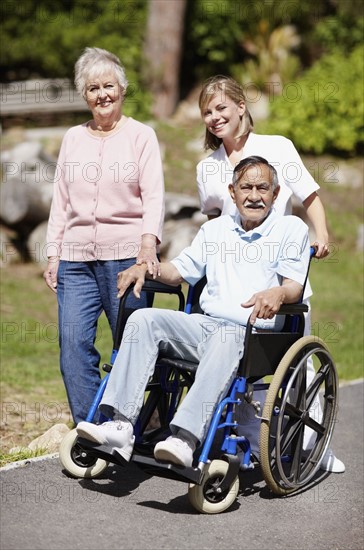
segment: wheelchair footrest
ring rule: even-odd
[[[158,461],[151,457],[143,456],[135,453],[132,457],[132,461],[145,472],[151,475],[157,475],[157,476],[184,482],[200,484],[201,483],[202,473],[199,469],[190,467],[188,468]]]
[[[91,455],[109,462],[123,466],[126,466],[129,462],[116,452],[113,452],[111,447],[92,442],[86,439],[79,437],[77,441],[79,445],[87,451]]]

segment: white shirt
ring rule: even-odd
[[[249,231],[243,229],[240,222],[240,215],[233,216],[225,215],[204,223],[190,246],[183,250],[172,262],[184,280],[193,285],[206,274],[207,283],[200,297],[200,306],[206,314],[246,326],[252,308],[242,308],[240,304],[246,302],[256,292],[281,285],[283,277],[289,278],[303,285],[308,270],[309,254],[308,228],[304,222],[295,216],[278,216],[272,212],[259,227]],[[278,331],[283,321],[282,316],[270,320],[258,319],[255,325],[258,328],[273,328]]]
[[[292,142],[283,136],[273,135],[261,135],[250,133],[244,147],[242,159],[253,155],[265,158],[277,171],[280,188],[279,194],[273,208],[279,214],[283,215],[292,213],[291,197],[293,193],[302,202],[314,192],[318,190],[319,186],[305,167],[299,155]],[[236,209],[228,191],[228,186],[232,181],[234,167],[230,162],[222,143],[220,148],[197,164],[197,182],[201,208],[202,213],[209,215],[234,214]]]

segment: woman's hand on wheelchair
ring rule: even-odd
[[[317,239],[316,239],[314,243],[311,245],[315,252],[314,257],[318,259],[322,259],[328,256],[330,252],[329,247],[329,242]]]
[[[117,297],[120,298],[123,296],[130,285],[134,284],[133,293],[137,298],[140,298],[141,289],[145,281],[145,277],[148,267],[145,263],[140,265],[135,265],[123,271],[118,273],[117,280],[117,284],[118,292]]]

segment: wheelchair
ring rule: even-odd
[[[263,477],[269,489],[277,495],[286,495],[302,489],[313,481],[331,441],[337,412],[338,375],[328,348],[322,340],[313,336],[304,336],[304,314],[308,309],[305,303],[282,305],[278,313],[286,318],[281,332],[255,331],[250,322],[246,329],[244,354],[233,382],[227,395],[215,408],[206,438],[196,451],[193,467],[184,467],[158,461],[152,456],[155,444],[170,435],[169,425],[182,399],[193,383],[197,365],[179,358],[158,356],[155,371],[146,388],[144,404],[134,429],[135,445],[131,461],[147,473],[187,482],[189,501],[196,510],[202,513],[215,514],[228,509],[236,500],[239,489],[239,471],[253,467],[250,443],[247,437],[238,434],[237,410],[245,401],[253,406],[261,423],[259,442],[260,464]],[[97,478],[111,463],[127,466],[120,457],[112,454],[112,450],[79,437],[73,428],[61,442],[59,455],[62,466],[69,475],[80,478]],[[198,298],[205,283],[204,279],[189,289],[186,300],[181,286],[175,287],[148,280],[143,287],[145,292],[175,294],[179,310],[192,314],[199,311]],[[131,286],[120,301],[118,324],[110,363],[103,366],[107,374],[111,370],[130,311],[124,306]],[[110,375],[106,374],[101,383],[86,420],[92,422]],[[266,390],[266,399],[262,410],[259,402],[254,400],[255,390]],[[312,361],[315,373],[311,382],[307,380],[307,360]],[[304,431],[310,429],[310,445],[305,449]],[[218,458],[213,457],[217,439],[219,443]],[[321,404],[319,411],[315,405],[318,398]]]

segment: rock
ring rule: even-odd
[[[335,163],[333,162],[329,162],[324,165],[324,180],[326,183],[341,186],[347,186],[350,188],[361,188],[363,185],[363,172],[362,167],[353,166],[348,163],[344,162]]]
[[[27,235],[40,223],[48,219],[53,190],[53,183],[56,167],[56,160],[43,150],[41,143],[33,141],[27,141],[16,145],[13,149],[2,153],[2,184],[0,190],[0,217],[3,223],[9,227],[15,228],[22,237]]]
[[[201,215],[199,200],[195,197],[183,194],[166,192],[165,201],[166,208],[161,249],[161,255],[165,260],[169,260],[175,257],[186,247],[190,245],[198,230],[202,223],[206,222],[206,216]]]
[[[250,113],[253,119],[254,123],[258,121],[265,120],[269,118],[270,110],[270,99],[268,95],[261,92],[254,86],[250,89],[248,85],[245,89],[246,93],[247,101],[247,106]]]
[[[185,247],[189,246],[196,235],[199,228],[198,224],[194,224],[191,220],[182,219],[178,220],[169,220],[164,223],[163,240],[161,250],[161,254],[164,260],[170,260],[177,256]]]
[[[53,426],[43,434],[31,442],[27,447],[33,451],[40,449],[45,450],[50,453],[54,452],[58,452],[60,443],[65,436],[70,430],[66,424],[56,424]]]
[[[45,268],[47,264],[47,254],[46,237],[48,224],[47,220],[38,225],[31,233],[27,241],[27,249],[30,258],[33,262],[38,264]]]
[[[23,259],[19,251],[16,246],[16,239],[17,237],[15,232],[3,226],[0,226],[0,267],[4,267],[10,264],[19,263]]]
[[[165,220],[173,219],[190,218],[195,212],[200,210],[199,200],[195,197],[188,195],[176,193],[167,192],[165,195]]]

